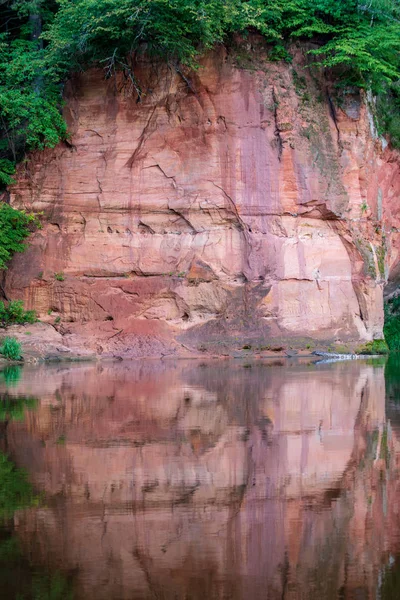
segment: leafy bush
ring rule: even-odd
[[[7,263],[15,252],[22,252],[25,248],[23,241],[39,223],[36,217],[14,209],[9,205],[0,201],[0,269],[5,269]],[[1,103],[1,95],[0,97],[0,105]]]
[[[12,27],[0,29],[0,184],[7,185],[12,182],[15,165],[29,150],[53,146],[67,135],[66,125],[61,116],[63,83],[73,71],[80,71],[91,65],[100,66],[108,78],[120,69],[140,98],[143,92],[135,73],[135,55],[142,52],[162,58],[187,81],[181,66],[197,67],[198,54],[220,42],[228,42],[235,32],[245,37],[250,31],[258,31],[273,47],[270,53],[271,59],[292,60],[286,46],[293,40],[312,40],[316,44],[311,52],[317,62],[336,71],[336,76],[345,83],[382,90],[388,82],[399,80],[400,54],[400,0],[371,0],[362,4],[357,0],[63,0],[57,2],[46,0],[4,0],[0,5],[0,23],[12,23]],[[386,120],[384,126],[393,127]]]
[[[380,134],[388,133],[393,147],[400,148],[400,80],[385,86],[383,90],[377,95],[376,104],[376,110],[378,130]]]
[[[63,272],[56,272],[55,274],[54,272],[54,277],[56,280],[61,282],[65,280],[65,277]]]
[[[14,180],[12,176],[15,172],[15,165],[8,159],[4,158],[0,160],[0,185],[8,186],[14,182]]]
[[[344,66],[354,72],[353,79],[364,85],[398,78],[400,39],[400,6],[397,1],[373,0],[362,5],[355,0],[226,0],[101,0],[92,3],[87,0],[61,0],[59,8],[45,35],[49,42],[47,54],[50,63],[76,69],[102,60],[107,73],[111,74],[119,66],[133,73],[126,61],[127,54],[145,49],[147,53],[163,56],[173,64],[181,63],[195,65],[198,52],[226,39],[229,34],[257,29],[270,42],[276,43],[276,58],[289,59],[283,41],[293,39],[317,39],[320,47],[313,52],[326,67]]]
[[[12,360],[20,360],[22,357],[22,350],[21,345],[16,338],[12,337],[6,337],[3,342],[0,348],[0,353],[6,358]]]
[[[389,349],[387,344],[384,339],[375,339],[375,340],[368,342],[363,345],[358,347],[355,351],[356,354],[369,355],[384,355],[389,353]]]
[[[16,300],[14,301],[10,301],[7,305],[2,301],[0,301],[0,322],[3,327],[14,324],[22,324],[29,323],[31,324],[37,322],[37,317],[35,311],[24,311],[23,301]]]

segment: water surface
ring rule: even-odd
[[[352,361],[333,364],[314,364],[306,361],[224,362],[180,361],[33,367],[0,375],[0,417],[1,449],[20,468],[26,469],[35,497],[24,507],[14,507],[0,535],[0,597],[12,600],[124,600],[155,599],[170,600],[347,599],[400,598],[400,577],[397,557],[400,550],[400,367],[393,357],[387,365],[379,361]]]

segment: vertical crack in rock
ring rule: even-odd
[[[279,103],[274,86],[272,89],[272,95],[274,108],[273,115],[274,113],[275,130],[275,134],[278,144],[278,158],[280,162],[281,160],[283,149],[283,141],[281,136],[279,127],[278,122],[278,109]]]
[[[337,142],[340,149],[342,149],[342,145],[341,140],[340,131],[337,120],[336,111],[333,101],[329,93],[327,93],[327,97],[328,101],[329,111],[337,132]]]
[[[247,225],[240,216],[238,210],[234,201],[230,195],[220,186],[213,181],[209,180],[210,183],[223,192],[224,196],[228,200],[231,211],[235,216],[239,225],[240,230],[243,235],[245,243],[245,256],[247,265],[250,271],[251,270],[250,261],[250,255],[252,251],[252,247]]]
[[[147,584],[151,597],[157,600],[161,598],[159,593],[158,586],[154,583],[152,578],[151,571],[152,560],[145,557],[140,551],[137,546],[132,552],[133,557],[135,558],[143,574]]]
[[[125,166],[131,169],[135,162],[140,156],[140,152],[144,144],[153,132],[153,128],[155,124],[153,122],[153,118],[157,109],[157,103],[151,112],[146,124],[141,133],[139,137],[138,144],[130,158],[127,162]]]
[[[102,208],[101,204],[100,197],[103,193],[103,191],[99,177],[96,174],[96,178],[98,185],[99,188],[99,192],[96,196],[96,197],[98,204],[98,205],[100,212]]]

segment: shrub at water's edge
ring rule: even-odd
[[[393,351],[400,351],[400,295],[391,299],[385,303],[385,309],[384,307],[385,316],[384,335],[390,350]]]
[[[388,345],[384,339],[377,339],[368,342],[356,348],[355,351],[356,354],[365,355],[384,355],[389,353],[389,349]]]
[[[22,359],[22,348],[20,343],[16,338],[12,337],[6,337],[3,342],[0,348],[0,353],[6,358],[10,360],[15,360],[17,361]]]

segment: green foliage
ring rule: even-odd
[[[56,272],[55,274],[54,272],[54,277],[56,280],[61,282],[65,280],[65,277],[63,272]]]
[[[21,377],[22,370],[21,366],[17,365],[9,365],[3,369],[0,373],[0,380],[3,380],[7,388],[8,387],[12,387],[18,384]],[[0,403],[0,415],[2,409]],[[1,420],[1,415],[0,418]]]
[[[31,505],[35,502],[35,499],[32,488],[29,482],[25,471],[16,468],[14,464],[8,460],[7,456],[0,452],[0,522],[12,517],[15,511]]]
[[[43,43],[39,38],[42,26],[46,27],[52,20],[56,7],[55,3],[42,0],[23,1],[19,0],[4,0],[0,4],[0,26],[0,184],[7,185],[11,183],[16,163],[23,158],[26,152],[37,148],[52,147],[66,134],[66,125],[60,113],[61,99],[61,89],[58,76],[49,68]]]
[[[22,357],[22,350],[21,345],[16,338],[12,337],[6,337],[3,342],[0,348],[0,353],[6,358],[10,360],[20,360]]]
[[[0,202],[0,269],[5,269],[7,263],[15,252],[22,252],[25,248],[23,241],[38,224],[37,218],[32,215],[13,209],[10,205]]]
[[[48,53],[51,64],[67,68],[79,69],[95,62],[102,63],[108,75],[120,65],[132,76],[132,65],[127,65],[126,56],[133,52],[141,51],[165,57],[174,64],[181,63],[194,66],[199,52],[225,40],[233,32],[245,32],[256,28],[268,41],[277,43],[271,55],[275,59],[291,60],[282,41],[293,39],[312,39],[318,41],[319,48],[312,51],[326,67],[348,67],[353,82],[364,85],[398,78],[400,39],[400,6],[398,0],[372,0],[364,5],[355,0],[247,0],[61,0],[59,9],[45,36],[49,42]]]
[[[374,340],[366,343],[356,348],[355,351],[356,354],[369,355],[375,355],[388,354],[389,349],[385,340],[381,339],[379,340]]]
[[[400,296],[396,296],[385,303],[384,310],[385,317],[384,332],[385,338],[391,351],[400,351]]]
[[[162,58],[188,82],[184,67],[197,68],[199,54],[221,42],[228,43],[235,32],[244,37],[251,31],[259,31],[272,46],[269,55],[271,60],[292,60],[286,46],[293,40],[311,40],[314,46],[310,51],[315,61],[331,69],[342,83],[371,88],[382,95],[382,126],[397,141],[400,129],[395,115],[398,99],[397,86],[400,64],[400,0],[371,0],[364,2],[356,0],[63,0],[3,0],[0,4],[0,37],[0,185],[9,185],[12,181],[15,165],[30,150],[53,146],[66,137],[66,126],[60,114],[63,83],[71,73],[95,65],[102,67],[107,78],[120,69],[140,99],[145,92],[135,74],[135,57],[141,53]],[[395,107],[384,111],[386,101]]]
[[[384,355],[389,353],[389,349],[387,344],[384,339],[376,339],[366,343],[358,347],[355,351],[356,354],[369,355]]]
[[[5,158],[0,158],[0,186],[7,186],[15,182],[12,176],[15,172],[15,164],[10,161],[9,159]]]
[[[388,133],[393,147],[400,148],[400,81],[398,80],[390,84],[386,85],[384,89],[377,95],[376,102],[376,112],[378,131],[381,134]]]
[[[389,356],[385,366],[385,373],[386,395],[387,399],[391,402],[398,404],[400,403],[400,355],[396,352],[392,352]]]
[[[278,43],[273,47],[268,56],[269,60],[274,61],[280,61],[280,60],[284,61],[288,63],[292,63],[293,58],[283,44]]]
[[[11,420],[18,421],[22,421],[25,415],[26,410],[33,410],[37,405],[37,399],[32,397],[18,396],[12,396],[8,394],[2,394],[0,397],[0,421],[7,421]],[[6,374],[6,368],[2,373],[3,377],[10,376],[10,372]],[[14,371],[13,376],[20,375],[15,372]]]
[[[29,323],[31,324],[37,322],[37,319],[35,311],[24,311],[23,301],[16,300],[14,301],[9,301],[7,305],[2,301],[0,301],[0,322],[3,327],[14,324],[24,324]]]
[[[76,0],[60,0],[60,7],[45,37],[49,42],[49,54],[51,63],[70,68],[70,61],[73,60],[73,68],[81,68],[91,63],[104,61],[105,70],[110,74],[118,65],[130,70],[126,62],[127,54],[138,51],[145,51],[149,55],[162,56],[176,66],[180,63],[196,67],[198,53],[224,40],[227,34],[234,31],[242,31],[251,27],[259,29],[269,40],[278,40],[281,14],[280,2],[266,2],[262,0],[163,0]]]
[[[2,598],[9,600],[73,600],[72,581],[63,574],[59,572],[52,573],[36,565],[31,565],[21,548],[18,538],[10,535],[10,533],[2,532],[0,539],[0,588],[2,591]],[[32,502],[36,505],[36,499]]]
[[[70,583],[65,576],[57,572],[54,574],[36,574],[33,579],[32,584],[32,596],[33,600],[73,600],[73,592]]]

